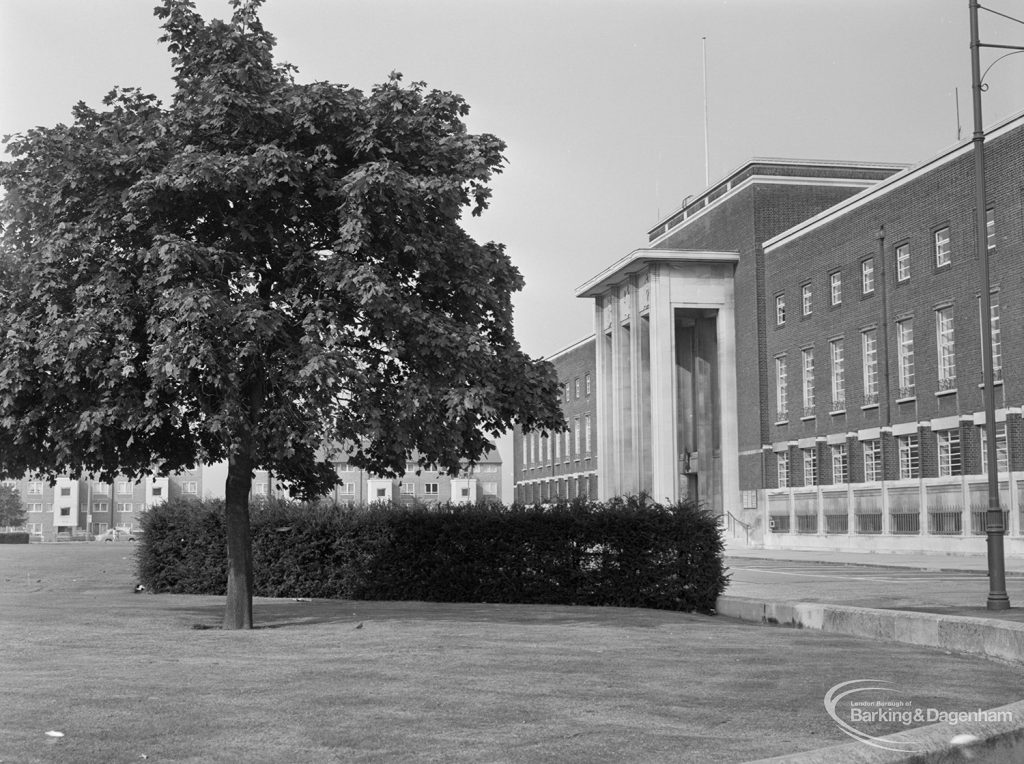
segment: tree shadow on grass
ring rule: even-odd
[[[371,621],[478,622],[544,626],[548,625],[587,624],[636,628],[652,628],[689,623],[706,622],[714,616],[691,613],[634,608],[525,604],[443,603],[412,601],[370,601],[307,599],[279,599],[257,598],[252,606],[255,629],[273,629],[328,624],[358,628],[362,623]],[[193,629],[219,629],[224,607],[222,598],[210,597],[210,604],[173,607],[186,620],[194,620]]]

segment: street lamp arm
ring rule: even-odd
[[[995,15],[1000,16],[1009,20],[1022,24],[1024,24],[1024,21],[987,7],[978,4],[977,6],[980,10],[984,10]]]
[[[986,76],[993,66],[1007,57],[1020,53],[1024,53],[1024,47],[1017,47],[1017,48],[1000,56],[991,63],[988,66],[980,77],[980,83],[983,90],[987,90],[988,86],[984,81]],[[986,46],[982,43],[982,47],[998,47],[996,46]],[[1011,46],[997,46],[1000,47],[1013,47]]]

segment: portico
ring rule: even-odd
[[[716,513],[739,503],[735,312],[733,275],[740,256],[737,252],[637,249],[580,287],[575,296],[594,299],[595,314],[597,391],[596,412],[598,445],[603,460],[598,479],[599,498],[647,492],[656,502],[694,499]]]

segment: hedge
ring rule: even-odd
[[[728,580],[723,563],[723,546],[716,518],[689,503],[663,506],[635,497],[603,503],[577,501],[544,507],[487,505],[418,507],[381,506],[352,508],[325,505],[313,506],[278,502],[257,505],[251,510],[255,590],[257,596],[464,602],[606,605],[712,612]],[[144,536],[137,553],[140,582],[153,592],[223,594],[227,577],[221,501],[170,502],[150,510],[143,519]]]
[[[30,534],[27,532],[4,532],[0,534],[0,544],[28,544],[30,540]]]

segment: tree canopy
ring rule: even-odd
[[[27,515],[20,496],[17,490],[7,485],[0,485],[0,527],[21,527],[27,522]]]
[[[320,495],[336,481],[330,449],[345,449],[351,463],[382,475],[398,474],[414,452],[423,464],[453,471],[481,456],[495,435],[511,427],[558,429],[562,424],[553,369],[523,353],[513,333],[511,296],[524,282],[501,244],[475,242],[458,223],[465,209],[480,215],[490,200],[489,180],[503,168],[503,142],[490,134],[470,135],[463,121],[469,109],[462,97],[393,75],[367,93],[339,83],[297,83],[295,68],[273,60],[274,39],[257,17],[261,0],[231,0],[232,19],[204,21],[189,0],[164,0],[156,9],[173,62],[175,90],[169,106],[135,88],[115,88],[97,109],[77,103],[72,124],[36,128],[6,140],[12,160],[1,165],[0,240],[0,475],[93,473],[103,478],[165,474],[200,463],[228,459],[227,505],[241,525],[253,469],[268,469],[302,496]]]

